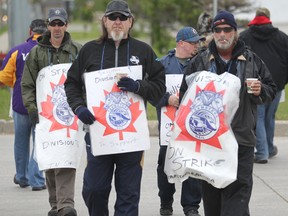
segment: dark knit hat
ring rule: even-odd
[[[219,11],[218,13],[213,20],[212,25],[212,30],[217,26],[223,24],[227,24],[234,28],[236,31],[237,29],[237,24],[235,20],[234,15],[227,11],[223,10]]]

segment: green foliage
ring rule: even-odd
[[[147,116],[148,120],[157,120],[157,117],[156,108],[149,103],[148,102],[147,109]]]
[[[285,98],[286,96],[285,102],[281,102],[278,107],[276,115],[276,120],[288,120],[288,85],[286,85],[285,92]]]
[[[205,10],[212,14],[213,6],[213,1],[209,0],[147,0],[143,1],[127,0],[130,8],[136,19],[136,23],[141,20],[141,26],[147,26],[147,28],[142,28],[136,29],[134,28],[132,32],[135,37],[141,36],[141,34],[148,34],[150,42],[155,51],[161,56],[166,54],[168,50],[175,46],[175,36],[177,31],[184,26],[191,26],[197,29],[197,23],[199,15]],[[97,15],[95,14],[104,12],[107,4],[111,0],[90,0],[86,1],[80,0],[74,0],[75,7],[73,13],[73,18],[90,22],[94,22]],[[228,10],[232,12],[247,12],[253,10],[252,3],[250,0],[218,0],[218,8]]]
[[[0,35],[3,34],[3,33],[8,31],[8,25],[4,26],[1,26],[0,31]]]

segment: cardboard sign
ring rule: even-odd
[[[120,79],[119,74],[127,76],[135,80],[142,80],[142,66],[126,66],[124,67],[112,68],[93,72],[85,73],[85,82],[88,108],[94,115],[96,119],[93,125],[90,126],[91,146],[93,155],[101,155],[121,153],[145,150],[150,148],[150,143],[148,126],[146,112],[143,99],[139,95],[129,92],[123,91],[117,87],[117,81]]]
[[[39,73],[36,82],[36,88],[37,105],[39,113],[39,122],[36,126],[35,131],[35,157],[38,163],[40,171],[41,170],[56,168],[76,168],[79,166],[80,160],[84,146],[84,139],[83,124],[74,114],[68,104],[64,88],[64,83],[66,79],[68,70],[72,64],[56,64],[58,65],[49,66],[42,69]]]
[[[174,126],[172,136],[169,144],[167,150],[165,165],[165,169],[169,182],[173,183],[177,180],[184,181],[190,176],[196,178],[204,180],[216,187],[221,188],[225,187],[236,180],[237,170],[238,144],[230,126],[232,120],[239,104],[240,79],[232,74],[226,73],[219,75],[209,72],[204,71],[193,74],[187,77],[186,81],[189,87],[185,94],[181,103],[174,122]]]

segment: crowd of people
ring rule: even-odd
[[[231,129],[238,145],[236,178],[232,183],[222,188],[217,187],[191,173],[186,180],[182,182],[181,204],[185,216],[200,216],[199,209],[202,200],[205,216],[249,216],[249,204],[253,183],[253,163],[265,164],[278,153],[277,147],[274,143],[275,116],[282,92],[288,82],[288,36],[272,25],[268,8],[259,8],[245,31],[239,33],[237,23],[232,13],[221,9],[214,18],[207,12],[201,13],[196,27],[186,26],[179,29],[175,39],[175,47],[162,57],[158,57],[151,46],[131,36],[130,32],[134,26],[135,18],[127,2],[120,0],[113,0],[108,3],[101,20],[102,34],[95,40],[89,41],[83,46],[73,40],[67,30],[69,22],[67,12],[62,8],[49,8],[47,20],[34,19],[29,27],[29,37],[26,42],[11,49],[6,56],[0,69],[0,84],[13,88],[12,103],[15,136],[14,149],[16,172],[13,181],[22,188],[30,186],[35,191],[48,189],[50,209],[47,216],[77,216],[77,211],[74,207],[75,181],[77,170],[77,154],[67,153],[70,163],[62,164],[56,160],[54,165],[37,156],[44,150],[44,142],[39,144],[40,134],[59,131],[54,137],[57,141],[52,139],[45,141],[45,147],[57,143],[58,147],[71,143],[86,144],[87,162],[84,173],[82,195],[90,216],[100,216],[109,215],[108,203],[113,178],[115,182],[116,200],[114,207],[114,215],[139,216],[139,208],[144,152],[147,148],[141,140],[149,138],[149,134],[145,133],[145,109],[147,101],[157,109],[159,136],[159,150],[157,172],[158,195],[160,199],[159,215],[173,215],[175,184],[170,182],[165,169],[170,140],[176,140],[180,137],[172,131],[177,125],[172,121],[180,112],[182,103],[187,96],[195,79],[202,70],[218,76],[228,73],[236,77],[240,87],[237,109],[233,117],[223,116],[224,120],[214,121],[212,114],[217,120],[223,110],[216,114],[212,102],[216,89],[197,89],[195,94],[199,94],[200,106],[196,100],[192,102],[190,113],[184,116],[186,139],[187,143],[202,142],[206,135],[225,126],[226,119],[231,118]],[[52,90],[46,89],[45,103],[39,92],[43,87],[40,82],[46,78]],[[84,131],[85,135],[72,138],[72,130]],[[168,123],[165,115],[171,111],[169,129],[162,127]],[[55,150],[45,152],[49,159],[53,158]],[[59,84],[54,83],[51,77],[59,75]],[[30,138],[31,134],[33,138],[32,151],[30,151]],[[247,78],[255,79],[248,87]],[[99,140],[94,138],[94,133],[101,134]],[[101,147],[109,150],[101,153]]]

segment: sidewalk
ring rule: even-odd
[[[288,216],[288,170],[287,166],[288,162],[288,150],[287,137],[276,137],[275,142],[279,150],[279,155],[269,161],[269,163],[264,165],[259,164],[255,164],[254,171],[254,185],[253,192],[250,204],[250,208],[251,216]],[[9,135],[0,135],[0,150],[1,154],[0,161],[1,170],[0,187],[0,215],[7,216],[45,216],[50,208],[48,202],[48,194],[47,190],[41,191],[31,191],[30,187],[23,189],[13,183],[13,177],[15,173],[15,167],[13,157],[13,134]],[[151,137],[151,149],[145,152],[145,158],[142,182],[142,191],[140,205],[140,216],[159,216],[159,202],[156,177],[156,172],[158,152],[158,137]],[[85,164],[85,156],[84,154],[81,166],[78,170],[78,174],[76,179],[75,204],[79,216],[88,216],[87,210],[81,195],[83,173]],[[174,205],[174,216],[182,216],[183,214],[180,204],[179,194],[180,190],[180,184],[176,184],[177,188]],[[113,215],[113,208],[115,197],[114,184],[110,197],[110,202],[109,207],[110,211],[110,215]],[[201,215],[204,216],[202,204],[200,210]]]

